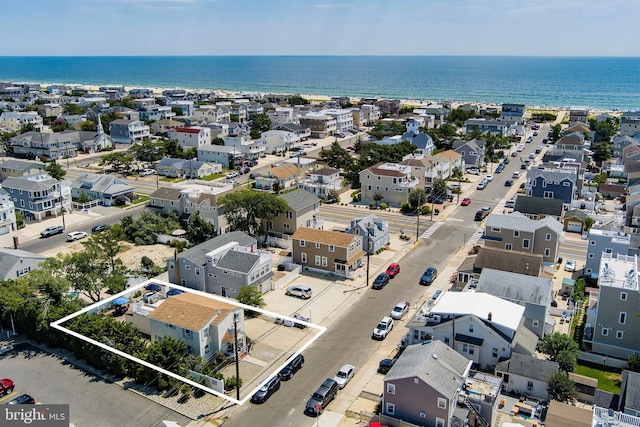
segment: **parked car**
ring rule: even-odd
[[[481,209],[476,212],[474,219],[476,221],[481,221],[485,219],[488,215],[489,214],[491,209],[488,207],[482,207]]]
[[[395,359],[386,358],[381,360],[378,367],[377,372],[381,374],[384,374],[388,373],[391,368],[396,363],[394,362],[398,359],[393,358]]]
[[[492,174],[488,174],[484,179],[489,182],[493,181],[494,177]]]
[[[305,322],[310,322],[310,318],[307,318],[302,315],[298,313],[297,313],[293,315],[293,318]],[[308,326],[302,323],[296,322],[295,321],[294,326],[300,329],[304,329]]]
[[[91,232],[93,232],[93,233],[105,231],[109,226],[108,224],[97,224],[91,228]]]
[[[521,173],[520,171],[514,171],[512,175],[513,180],[514,179],[518,179],[520,177]]]
[[[70,242],[84,238],[85,238],[89,235],[85,232],[81,231],[76,231],[67,234],[66,239],[67,242]]]
[[[378,324],[374,329],[372,336],[372,338],[377,340],[381,340],[385,339],[391,330],[393,329],[394,323],[393,319],[391,317],[385,316]]]
[[[312,394],[311,398],[307,401],[305,411],[307,414],[314,415],[320,415],[328,405],[335,397],[339,389],[337,382],[333,379],[327,378],[316,391]]]
[[[467,168],[466,171],[468,174],[479,175],[480,173],[480,172],[479,168],[475,167],[469,167],[471,168]]]
[[[281,381],[286,381],[292,378],[293,375],[304,366],[304,358],[302,354],[299,354],[294,356],[285,367],[278,373],[278,377],[279,377]]]
[[[52,227],[48,227],[40,233],[41,237],[44,238],[50,237],[54,235],[63,233],[65,229],[63,226],[50,226]]]
[[[285,295],[292,296],[304,299],[310,299],[312,296],[312,290],[310,287],[299,285],[295,285],[293,286],[289,286],[286,290]]]
[[[433,301],[437,300],[442,293],[444,291],[440,290],[437,290],[432,297],[432,298]]]
[[[394,278],[400,271],[400,265],[397,263],[393,263],[389,265],[390,266],[386,269],[386,273],[390,278]]]
[[[513,181],[512,179],[508,179],[506,180],[504,185],[508,187],[512,186],[513,185]]]
[[[238,177],[239,176],[238,172],[234,172],[236,171],[232,172],[231,172],[226,175],[226,179],[233,179]]]
[[[470,205],[471,201],[471,198],[463,198],[461,202],[461,206],[466,206]]]
[[[390,277],[387,273],[380,273],[376,278],[373,283],[372,286],[373,289],[381,289],[388,284]]]
[[[524,150],[525,147],[524,144],[519,144],[516,151],[519,152],[525,151]]]
[[[505,164],[505,165],[510,163],[510,159],[507,157],[506,156],[503,160],[503,164]]]
[[[6,403],[10,405],[27,404],[35,404],[36,402],[34,398],[27,394],[23,394],[19,396],[8,402]]]
[[[429,195],[427,198],[427,203],[442,204],[444,203],[444,199],[441,197],[436,196],[432,195]]]
[[[518,155],[516,151],[512,152],[510,156],[513,157],[517,157],[517,155]]]
[[[153,169],[144,169],[139,172],[140,177],[141,176],[147,176],[155,174],[157,172]]]
[[[353,377],[355,373],[355,368],[353,365],[345,364],[339,369],[333,379],[335,380],[338,385],[339,389],[343,389],[346,385]]]
[[[403,301],[396,304],[396,305],[392,310],[390,314],[390,317],[395,320],[400,320],[408,311],[410,306],[409,302],[405,301]]]
[[[437,268],[434,266],[429,266],[424,272],[421,277],[420,280],[420,284],[430,286],[437,277],[438,271],[437,273]]]
[[[540,151],[542,151],[544,147],[542,145],[538,145],[536,148],[535,153],[538,154],[542,152]]]
[[[487,185],[487,181],[485,180],[483,180],[479,182],[477,186],[477,190],[483,190],[485,189]]]
[[[14,382],[10,379],[6,378],[2,379],[0,379],[0,395],[11,394],[9,393],[13,392],[15,386]]]
[[[280,388],[281,382],[278,376],[274,376],[267,381],[259,390],[254,393],[250,399],[252,403],[263,403],[274,393]]]
[[[566,271],[571,272],[575,272],[576,270],[577,265],[576,260],[571,259],[567,259],[564,269]]]
[[[536,131],[534,131],[533,134],[533,136],[538,136],[538,132]]]
[[[496,168],[495,172],[498,173],[500,173],[504,170],[505,166],[503,163],[500,163]]]

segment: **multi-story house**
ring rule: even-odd
[[[305,190],[322,199],[326,199],[330,191],[338,193],[343,189],[343,181],[339,170],[330,168],[323,168],[310,171],[308,178],[307,177],[298,181],[298,188]]]
[[[48,159],[57,160],[70,157],[75,157],[78,149],[77,144],[79,143],[77,131],[57,133],[45,133],[30,131],[11,138],[11,146],[14,154],[36,158],[43,156]]]
[[[374,104],[364,104],[359,107],[360,113],[360,120],[361,124],[367,126],[378,121],[381,117],[381,112],[380,107]]]
[[[406,121],[406,131],[399,139],[411,142],[417,149],[414,155],[417,157],[422,157],[430,155],[435,148],[435,145],[431,136],[419,130],[421,123],[416,118],[412,118]]]
[[[217,163],[211,163],[190,159],[189,160],[166,157],[164,157],[156,164],[156,168],[158,175],[173,177],[180,177],[184,176],[190,178],[202,178],[213,174],[222,172],[222,165]]]
[[[222,234],[178,254],[176,258],[168,258],[167,267],[170,282],[182,285],[190,288],[231,298],[236,298],[240,289],[244,286],[252,286],[258,288],[263,294],[271,289],[272,267],[272,252],[257,249],[257,239],[235,230],[234,232]]]
[[[62,213],[62,207],[68,212],[71,210],[71,193],[68,181],[57,181],[47,174],[40,175],[32,175],[24,177],[9,177],[2,184],[2,188],[7,192],[15,207],[15,211],[24,215],[26,220],[41,220],[45,217],[52,216],[57,216]]]
[[[219,350],[227,355],[233,355],[236,331],[233,331],[237,324],[238,351],[242,352],[246,351],[246,334],[244,326],[244,310],[240,307],[215,299],[189,292],[185,292],[162,299],[156,303],[157,307],[148,313],[151,340],[158,341],[170,337],[185,343],[187,353],[202,357],[206,360],[211,359]]]
[[[504,121],[494,119],[472,118],[468,119],[464,122],[465,130],[465,134],[470,134],[478,130],[481,133],[488,133],[497,135],[506,136],[509,128],[508,123]]]
[[[560,155],[568,153],[578,153],[582,157],[584,149],[585,142],[583,134],[572,134],[570,135],[566,135],[559,139],[550,151],[549,155]]]
[[[435,301],[430,299],[417,309],[415,316],[405,325],[409,329],[408,344],[419,344],[435,340],[441,341],[483,368],[493,368],[501,360],[510,358],[512,353],[530,355],[535,352],[539,337],[524,325],[525,321],[524,316],[525,307],[486,293],[474,292],[444,292]]]
[[[485,240],[485,246],[490,247],[542,255],[546,265],[553,265],[558,257],[559,245],[562,240],[562,224],[550,216],[539,220],[532,220],[517,211],[507,215],[491,214],[487,217],[485,225],[485,232],[482,238]]]
[[[335,117],[329,116],[324,114],[313,112],[311,112],[306,115],[300,117],[300,126],[303,128],[309,128],[311,131],[311,137],[322,138],[334,135],[336,133],[337,125],[337,121]]]
[[[8,159],[0,164],[0,181],[1,181],[9,177],[15,177],[31,175],[40,173],[44,171],[45,163],[28,161],[24,160]]]
[[[118,119],[109,123],[109,132],[112,138],[115,143],[131,144],[140,142],[145,138],[150,138],[150,128],[141,121],[122,119]]]
[[[495,369],[495,374],[503,380],[504,391],[514,393],[517,395],[525,395],[534,397],[547,402],[549,398],[547,390],[549,378],[559,370],[559,363],[521,354],[513,353],[510,359],[498,362]]]
[[[266,190],[273,190],[275,184],[277,183],[281,191],[291,188],[297,185],[297,181],[301,176],[301,172],[295,164],[285,162],[275,166],[271,166],[267,172],[262,174],[256,175],[255,180],[255,188]]]
[[[63,111],[62,107],[58,104],[54,104],[48,103],[50,104],[46,104],[38,105],[37,108],[38,114],[43,117],[57,117],[61,115]]]
[[[197,149],[203,145],[211,144],[210,129],[206,127],[194,126],[190,126],[188,127],[181,127],[169,129],[167,135],[170,140],[177,140],[179,145],[184,149],[193,148]]]
[[[25,126],[29,125],[33,126],[34,130],[39,131],[41,130],[43,123],[43,119],[35,112],[15,112],[5,111],[0,114],[0,127],[2,127],[8,132],[18,132]]]
[[[4,189],[0,188],[0,235],[8,234],[10,232],[16,230],[16,223],[15,208],[14,204],[9,195]]]
[[[521,104],[503,103],[501,110],[500,117],[504,119],[516,119],[521,121],[524,120],[526,109],[525,105]]]
[[[618,135],[613,138],[613,157],[620,159],[622,155],[624,148],[630,145],[637,145],[640,143],[635,139],[628,135]],[[640,133],[640,128],[638,128],[637,132]],[[640,118],[637,124],[640,125]]]
[[[569,126],[573,126],[577,124],[582,124],[588,127],[589,123],[588,117],[589,115],[589,109],[586,107],[581,107],[575,106],[570,108],[569,113]]]
[[[600,257],[602,253],[606,253],[614,255],[628,255],[631,244],[631,236],[623,231],[617,230],[613,230],[591,227],[588,232],[588,239],[587,253],[584,271],[584,275],[590,275],[593,279],[597,279],[600,272]]]
[[[282,125],[272,127],[275,130],[280,130],[293,133],[300,141],[304,141],[308,139],[311,135],[311,129],[308,127],[301,126],[298,124],[291,123],[287,123]]]
[[[271,110],[267,113],[271,121],[274,128],[278,126],[296,122],[297,118],[294,114],[294,109],[290,107],[277,107],[273,110]]]
[[[138,119],[142,121],[154,121],[167,120],[172,118],[176,116],[176,115],[169,106],[161,106],[155,105],[138,111]],[[130,118],[133,119],[133,117]],[[184,125],[184,123],[181,124]]]
[[[133,88],[128,91],[128,96],[135,99],[140,98],[149,98],[154,96],[154,94],[152,90],[148,88]]]
[[[306,191],[299,189],[291,191],[278,196],[288,204],[288,210],[267,221],[266,226],[267,233],[272,237],[279,239],[289,240],[291,236],[301,227],[316,228],[322,228],[323,222],[315,216],[319,213],[320,199],[316,196]],[[290,242],[285,242],[286,246],[290,246]]]
[[[360,218],[350,220],[350,226],[344,231],[347,233],[363,236],[365,251],[369,251],[369,254],[374,255],[388,244],[390,239],[389,234],[389,224],[387,220],[379,218],[376,215],[373,214]]]
[[[294,144],[300,141],[300,138],[293,132],[282,130],[270,130],[265,132],[262,132],[261,137],[256,141],[256,145],[264,147],[264,151],[267,153],[281,153],[289,149]]]
[[[393,116],[399,114],[401,105],[401,101],[396,99],[382,99],[375,102],[378,107],[382,116]]]
[[[454,171],[458,170],[462,171],[464,168],[462,156],[458,153],[452,150],[446,150],[446,151],[427,156],[422,160],[425,165],[424,177],[425,183],[424,182],[425,191],[429,190],[430,191],[433,185],[433,181],[437,178],[446,180],[452,177]]]
[[[178,100],[174,101],[168,101],[166,105],[173,110],[175,109],[179,111],[181,116],[189,117],[193,116],[194,112],[194,101],[190,100]]]
[[[640,317],[636,315],[638,311],[638,303],[640,299],[640,288],[638,278],[638,260],[636,256],[602,253],[598,281],[598,290],[590,292],[583,342],[587,344],[589,351],[626,360],[629,355],[640,353]]]
[[[18,249],[6,248],[0,248],[0,280],[14,280],[30,272],[30,271],[39,269],[40,264],[45,261],[47,257],[34,253]]]
[[[379,163],[359,172],[361,187],[361,201],[373,203],[383,202],[388,205],[397,206],[408,202],[408,196],[411,190],[418,188],[419,180],[417,177],[413,176],[411,166],[408,166],[395,163]],[[380,201],[376,201],[377,195],[383,196]]]
[[[638,417],[637,422],[633,425],[640,425],[640,373],[628,370],[623,370],[622,375],[620,397],[618,410],[623,412],[623,413],[634,417]]]
[[[330,272],[343,277],[354,278],[358,268],[362,266],[365,253],[363,249],[363,237],[339,232],[300,227],[292,237],[292,255],[294,263],[302,265],[304,269],[309,269],[324,272]]]
[[[185,123],[176,120],[170,119],[161,119],[151,123],[150,128],[155,135],[166,134],[170,129],[185,126]]]
[[[91,201],[99,201],[104,206],[111,206],[115,204],[117,199],[131,199],[136,190],[133,186],[131,186],[124,181],[111,175],[87,173],[82,173],[71,183],[71,194],[73,199],[76,199],[83,195],[87,196]]]
[[[521,213],[531,219],[536,220],[549,216],[561,222],[563,221],[564,205],[563,200],[539,197],[530,197],[522,195],[518,195],[515,200],[514,210]]]
[[[479,279],[475,287],[475,291],[489,294],[525,307],[524,315],[524,326],[534,333],[541,339],[552,331],[554,325],[546,323],[548,318],[550,305],[553,298],[553,284],[551,279],[487,268],[483,268]]]
[[[561,200],[566,206],[571,206],[572,202],[577,199],[578,193],[577,177],[575,169],[565,168],[560,169],[542,168],[532,168],[527,173],[527,182],[525,186],[525,191],[527,196]]]
[[[632,137],[640,134],[640,111],[627,111],[629,112],[624,112],[620,118],[620,129],[619,133],[622,135],[630,136]]]
[[[228,109],[224,108],[219,108],[213,105],[204,105],[194,110],[194,116],[197,121],[207,123],[213,123],[226,121],[227,123],[230,119]]]
[[[226,169],[231,169],[245,158],[246,154],[234,146],[209,145],[205,145],[198,148],[197,153],[198,161],[215,164],[219,164]],[[254,156],[258,157],[258,151]],[[250,158],[255,158],[252,156],[247,156]]]
[[[465,167],[472,166],[481,167],[485,165],[485,152],[486,142],[482,140],[473,139],[469,141],[461,140],[454,140],[453,143],[452,148],[456,153],[460,154]]]
[[[333,108],[329,109],[323,109],[320,113],[330,117],[334,117],[336,122],[336,126],[335,133],[344,133],[352,129],[353,129],[353,116],[350,109],[336,109]]]

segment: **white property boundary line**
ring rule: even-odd
[[[259,308],[243,304],[233,300],[163,281],[152,279],[131,287],[124,291],[97,302],[50,324],[50,326],[62,332],[137,363],[209,393],[225,399],[234,404],[242,405],[271,378],[286,366],[290,359],[301,353],[311,345],[326,331],[326,327],[304,321]],[[137,290],[142,290],[151,283],[159,284],[164,287],[164,293],[170,289],[178,289],[188,293],[192,293],[241,308],[258,312],[273,318],[280,318],[305,325],[318,331],[315,335],[299,349],[284,361],[276,370],[245,396],[242,400],[238,400],[196,382],[129,354],[80,334],[60,325],[82,314],[89,312],[95,312],[115,299],[121,297],[131,297]]]

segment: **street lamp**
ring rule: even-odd
[[[234,348],[236,367],[236,392],[237,400],[240,401],[240,381],[239,362],[238,339],[238,321],[239,313],[235,311],[234,316]]]
[[[370,236],[370,230],[371,220],[368,220],[367,227],[366,232],[367,230],[367,258],[366,279],[366,284],[367,288],[369,287],[369,283],[370,277],[369,279],[370,263],[370,251],[371,247]]]

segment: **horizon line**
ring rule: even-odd
[[[640,59],[640,56],[608,55],[535,55],[531,54],[527,55],[499,54],[263,54],[190,54],[186,55],[178,54],[167,54],[157,55],[135,54],[93,55],[76,55],[72,54],[66,55],[4,55],[0,54],[0,58],[121,58],[125,57],[136,58],[205,58],[218,57],[222,58],[239,57],[256,57],[275,58],[279,57],[286,58],[335,57],[360,57],[365,58],[388,57],[394,57],[399,58],[403,57],[420,58],[438,57],[465,58],[555,58],[614,59]]]

